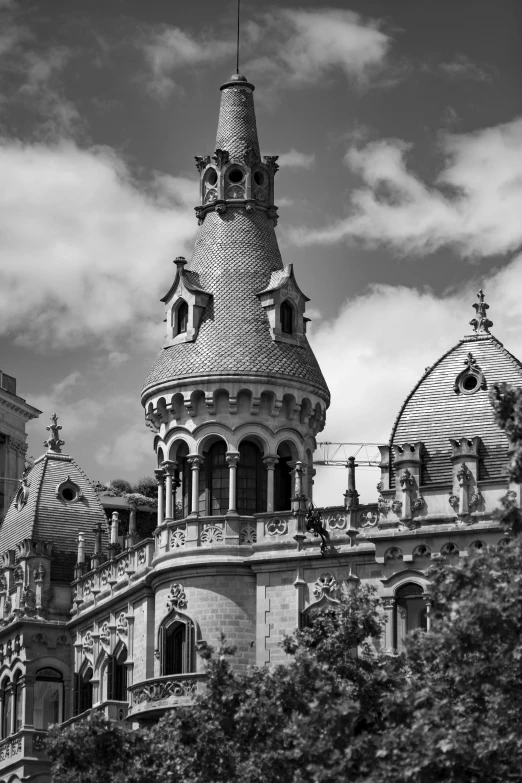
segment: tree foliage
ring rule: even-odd
[[[73,780],[83,783],[144,783],[152,780],[162,783],[328,783],[343,781],[362,783],[500,783],[522,779],[522,579],[521,513],[508,497],[499,518],[507,533],[504,546],[483,551],[456,564],[431,569],[431,631],[411,633],[403,653],[389,656],[379,651],[382,625],[379,602],[371,588],[353,584],[343,595],[338,611],[327,611],[317,616],[311,626],[283,640],[289,664],[237,673],[231,664],[234,652],[223,637],[217,653],[208,645],[201,650],[207,666],[207,688],[191,708],[180,708],[166,716],[153,729],[134,732],[98,717],[60,733],[57,729],[49,742],[55,783]],[[503,386],[493,389],[492,401],[497,419],[514,446],[510,477],[519,482],[522,476],[522,391]]]

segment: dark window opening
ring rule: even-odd
[[[178,306],[176,314],[176,333],[179,334],[187,331],[188,325],[188,304],[183,300],[179,306]]]
[[[290,466],[291,456],[288,452],[288,448],[283,445],[277,450],[278,460],[275,466],[274,475],[274,511],[289,511],[291,507],[292,487],[292,470]]]
[[[75,499],[76,495],[75,491],[70,487],[65,487],[62,491],[62,497],[67,501],[72,501]]]
[[[231,170],[228,174],[228,178],[231,183],[236,184],[242,182],[244,176],[241,169],[236,168]]]
[[[258,170],[254,174],[254,180],[257,185],[261,187],[265,185],[266,180],[265,176],[263,172]]]
[[[178,615],[172,618],[170,622],[160,628],[161,667],[162,675],[175,675],[193,672],[195,668],[194,626],[191,620]]]
[[[229,467],[226,461],[226,444],[222,441],[218,441],[211,446],[206,457],[205,462],[207,467],[206,474],[206,484],[209,494],[209,511],[210,515],[221,515],[226,513],[229,507]]]
[[[410,583],[401,587],[396,593],[396,601],[395,644],[396,650],[401,651],[404,647],[406,636],[409,632],[418,628],[423,630],[427,630],[427,610],[426,605],[422,597],[423,593],[423,588],[417,584]]]
[[[244,515],[252,515],[266,511],[266,469],[262,460],[262,454],[254,442],[244,441],[239,445],[239,459],[237,471],[237,500],[236,507],[239,514]]]
[[[8,737],[12,732],[12,692],[10,683],[5,683],[2,692],[2,738]]]
[[[293,334],[293,309],[291,305],[285,300],[281,305],[280,309],[280,313],[281,331],[286,334]]]
[[[217,182],[218,178],[217,173],[214,169],[209,169],[207,173],[206,178],[207,183],[211,186],[214,186]]]
[[[79,675],[78,692],[78,713],[82,713],[92,708],[93,702],[93,687],[92,682],[93,670],[89,666],[84,673]]]
[[[125,664],[127,657],[127,647],[123,645],[118,654],[109,657],[107,664],[107,698],[110,700],[123,701],[127,701],[127,670]]]
[[[35,729],[47,730],[52,724],[58,724],[63,722],[63,708],[64,692],[63,679],[60,672],[51,668],[46,668],[37,671],[34,689],[33,714],[33,722]]]
[[[463,382],[463,388],[467,391],[472,391],[478,386],[478,381],[477,377],[473,375],[468,375],[470,376],[466,376]]]

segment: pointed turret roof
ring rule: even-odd
[[[305,337],[296,344],[273,340],[268,315],[257,295],[273,285],[275,273],[285,274],[274,228],[277,210],[273,205],[273,177],[277,168],[274,158],[260,159],[253,96],[254,87],[239,73],[221,86],[221,102],[216,143],[220,153],[213,157],[197,158],[202,184],[201,224],[196,240],[193,255],[185,270],[210,297],[202,314],[195,340],[166,345],[159,353],[145,384],[143,395],[171,381],[206,376],[261,376],[283,381],[304,383],[328,404],[329,392],[316,359]],[[231,166],[246,172],[242,195],[238,195],[227,182]],[[224,185],[219,193],[211,198],[205,186],[210,174]],[[268,188],[257,188],[253,181],[270,182]]]
[[[53,544],[52,580],[69,582],[73,577],[73,567],[76,560],[78,536],[79,532],[84,532],[87,554],[94,550],[94,526],[101,522],[105,532],[107,524],[105,512],[90,481],[72,457],[60,452],[64,442],[59,436],[60,427],[55,413],[47,429],[50,434],[45,444],[49,449],[36,460],[29,472],[25,475],[0,527],[0,553],[4,553],[26,539]]]

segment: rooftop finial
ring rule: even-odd
[[[477,294],[479,302],[473,304],[477,317],[471,320],[469,324],[473,326],[474,333],[479,334],[489,334],[489,329],[494,323],[487,318],[486,312],[489,308],[489,305],[484,301],[485,297],[484,293],[481,288]]]
[[[59,431],[63,428],[58,423],[58,418],[56,413],[52,413],[51,420],[52,424],[46,427],[46,429],[50,434],[49,438],[43,444],[48,447],[48,452],[61,453],[61,447],[65,442],[59,438]]]
[[[237,15],[237,41],[236,64],[236,74],[240,75],[239,74],[239,52],[240,30],[240,0],[238,0]]]

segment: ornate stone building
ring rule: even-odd
[[[504,539],[493,514],[507,490],[520,502],[520,486],[508,486],[509,443],[494,422],[487,389],[499,381],[522,386],[522,366],[492,334],[481,291],[471,331],[425,372],[404,403],[393,426],[389,444],[381,447],[381,481],[373,504],[359,505],[353,457],[348,463],[348,486],[343,502],[322,510],[322,523],[310,508],[313,491],[315,437],[323,428],[330,394],[306,337],[305,296],[297,284],[292,267],[283,265],[274,230],[276,157],[260,157],[251,84],[238,74],[221,87],[221,104],[215,154],[196,158],[201,186],[196,214],[200,225],[191,261],[176,258],[173,282],[164,299],[167,335],[143,388],[142,400],[155,451],[158,488],[157,525],[149,534],[137,525],[136,506],[131,504],[127,526],[111,508],[111,523],[93,487],[72,458],[62,453],[58,422],[53,418],[46,451],[23,481],[0,529],[3,570],[0,580],[0,783],[48,782],[49,775],[42,744],[49,724],[82,720],[94,706],[115,719],[145,726],[179,704],[187,704],[204,685],[204,672],[196,650],[201,639],[215,644],[222,630],[237,645],[236,668],[284,661],[279,640],[324,605],[335,605],[344,582],[361,579],[378,587],[388,619],[382,646],[399,650],[409,629],[429,624],[429,605],[424,601],[427,569],[434,560],[454,561]]]
[[[17,483],[23,476],[27,449],[25,427],[27,422],[39,416],[41,412],[29,404],[16,394],[16,379],[0,371],[0,524],[3,520],[6,511],[17,489]]]

